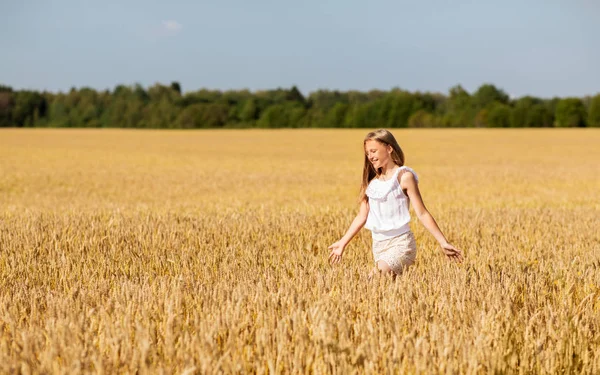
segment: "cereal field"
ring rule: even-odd
[[[274,373],[450,373],[483,374],[500,373],[600,373],[600,129],[514,129],[393,130],[406,155],[406,164],[418,172],[424,202],[450,241],[465,252],[466,260],[459,265],[447,261],[416,217],[411,224],[418,243],[417,264],[401,277],[366,280],[372,265],[369,231],[363,230],[348,247],[341,265],[329,266],[327,247],[344,233],[356,213],[363,156],[362,139],[368,130],[237,130],[213,131],[27,130],[0,130],[0,373],[165,373],[169,374]]]

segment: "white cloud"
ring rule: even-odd
[[[162,21],[163,30],[169,34],[172,35],[178,34],[182,29],[183,25],[178,22],[174,20],[164,20],[166,21]]]

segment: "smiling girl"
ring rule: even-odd
[[[346,246],[363,226],[372,231],[374,259],[376,266],[370,276],[379,271],[385,274],[397,275],[415,262],[417,250],[415,239],[410,227],[409,203],[411,202],[419,220],[438,242],[443,253],[450,259],[458,262],[462,261],[462,252],[449,243],[439,228],[435,220],[424,205],[418,186],[418,179],[415,171],[404,165],[404,155],[394,136],[387,130],[382,129],[368,133],[364,140],[364,149],[365,153],[359,212],[342,238],[328,247],[331,251],[329,257],[331,264],[340,262]]]

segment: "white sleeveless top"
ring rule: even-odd
[[[410,231],[409,199],[403,191],[398,180],[398,175],[400,171],[405,170],[412,173],[418,183],[418,178],[414,170],[405,166],[398,168],[392,177],[386,181],[382,181],[375,178],[370,182],[365,192],[368,198],[369,206],[369,212],[365,227],[372,231],[372,236],[374,240],[380,241],[395,237]]]

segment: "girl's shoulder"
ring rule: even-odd
[[[402,179],[410,178],[414,177],[414,180],[418,183],[419,180],[416,172],[411,168],[407,166],[402,166],[398,168],[397,175],[398,182],[401,182]]]

